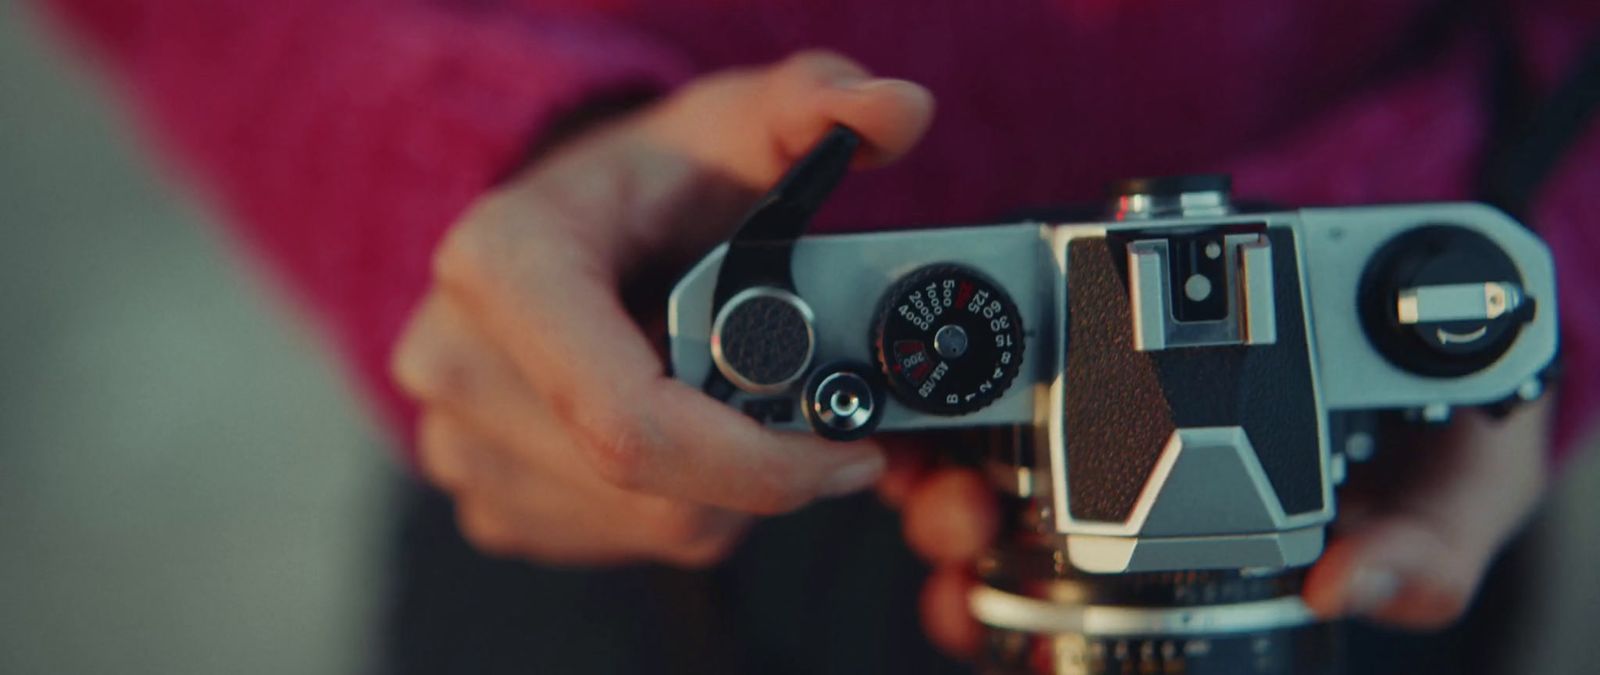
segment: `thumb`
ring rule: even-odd
[[[644,262],[669,270],[704,254],[713,244],[726,238],[740,216],[836,124],[848,125],[862,137],[854,164],[858,167],[880,166],[907,153],[927,130],[933,114],[933,96],[921,86],[902,80],[875,78],[854,61],[830,52],[808,51],[770,66],[729,70],[698,78],[619,127],[624,168],[623,179],[601,183],[601,194],[612,198],[592,209],[615,211],[615,222],[633,223],[609,244],[611,269],[634,269]],[[593,191],[593,181],[561,188],[562,200]]]
[[[1468,606],[1487,567],[1507,538],[1521,525],[1538,498],[1544,482],[1544,443],[1549,404],[1539,401],[1498,422],[1476,413],[1466,413],[1439,446],[1404,450],[1433,455],[1417,468],[1420,480],[1389,496],[1393,500],[1373,515],[1353,524],[1345,535],[1333,541],[1308,578],[1305,599],[1322,616],[1362,615],[1394,626],[1417,629],[1440,629],[1457,619]]]
[[[856,166],[879,166],[892,162],[910,150],[924,134],[932,120],[934,101],[931,93],[920,85],[906,80],[874,77],[853,61],[831,52],[812,51],[799,53],[769,70],[763,87],[769,93],[761,98],[769,123],[768,132],[779,152],[773,153],[780,162],[779,175],[834,124],[843,124],[859,132],[865,145]]]
[[[756,191],[766,189],[835,124],[846,125],[861,134],[864,146],[857,158],[856,166],[877,166],[893,161],[909,151],[927,130],[933,116],[933,96],[925,88],[909,81],[875,77],[854,61],[829,51],[804,51],[774,65],[752,70],[734,70],[703,78],[675,95],[647,124],[658,138],[692,160]]]

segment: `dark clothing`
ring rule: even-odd
[[[869,495],[823,502],[791,515],[762,521],[727,563],[698,573],[651,566],[595,570],[564,570],[486,558],[469,547],[457,532],[449,499],[409,483],[402,490],[403,510],[385,645],[377,671],[384,675],[638,675],[814,675],[818,674],[937,675],[971,672],[968,666],[940,655],[921,634],[917,600],[927,569],[904,547],[897,516]],[[1468,617],[1447,632],[1424,635],[1385,631],[1357,624],[1345,625],[1345,672],[1367,675],[1485,675],[1517,672],[1507,661],[1505,637],[1516,623],[1527,550],[1516,545],[1492,572]]]

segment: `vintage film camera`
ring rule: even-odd
[[[988,472],[1006,499],[1010,528],[980,571],[986,583],[970,598],[974,613],[991,629],[985,672],[1221,672],[1331,672],[1331,647],[1299,600],[1296,572],[1319,558],[1347,462],[1371,455],[1373,413],[1396,410],[1439,421],[1455,406],[1504,405],[1537,397],[1557,346],[1556,294],[1551,254],[1539,239],[1498,210],[1478,204],[1452,203],[1238,212],[1222,175],[1133,180],[1118,186],[1110,214],[1103,222],[1015,224],[802,237],[811,216],[844,174],[859,137],[841,126],[831,131],[759,204],[731,240],[698,263],[671,293],[669,312],[671,366],[675,376],[775,427],[846,440],[888,430],[988,429]]]

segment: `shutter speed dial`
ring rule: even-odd
[[[997,400],[1017,376],[1023,356],[1023,325],[1016,305],[1005,291],[977,270],[962,265],[942,263],[924,266],[902,277],[881,299],[874,334],[874,351],[890,390],[906,406],[926,413],[953,416],[974,412]]]

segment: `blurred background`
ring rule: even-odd
[[[228,252],[232,245],[147,157],[107,98],[23,6],[0,0],[0,288],[0,674],[360,673],[376,629],[389,525],[386,496],[394,474],[385,448],[310,331]]]
[[[374,651],[384,604],[391,489],[398,475],[385,445],[302,320],[230,253],[231,243],[146,155],[104,93],[23,8],[0,0],[0,312],[0,675],[188,673],[348,673],[362,671]],[[1600,615],[1600,458],[1592,450],[1564,470],[1520,550],[1511,606],[1500,638],[1518,663],[1502,672],[1600,673],[1588,654]]]

